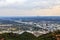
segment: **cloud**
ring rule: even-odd
[[[54,6],[60,5],[60,0],[0,0],[0,8],[9,8],[22,9],[32,9],[39,8],[39,9],[52,8]]]
[[[56,6],[50,9],[40,9],[28,10],[22,10],[10,9],[6,9],[8,8],[4,9],[0,9],[0,16],[60,16],[60,6],[58,6],[60,5]]]
[[[18,6],[23,5],[26,0],[0,0],[0,7],[7,7],[8,6],[13,7],[14,5]]]
[[[0,17],[1,15],[4,16],[25,16],[23,15],[28,16],[26,15],[31,16],[57,16],[55,15],[60,16],[60,0],[0,0]]]

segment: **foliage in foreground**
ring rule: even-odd
[[[0,35],[0,38],[5,38],[5,40],[56,40],[54,35],[52,35],[54,34],[50,32],[50,33],[45,34],[41,35],[38,37],[34,36],[33,34],[26,32],[25,32],[21,34],[9,33],[5,33]],[[56,31],[58,32],[55,32],[55,34],[58,33],[60,34],[60,31]]]

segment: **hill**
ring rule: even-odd
[[[56,32],[52,32],[45,34],[41,35],[38,37],[37,37],[30,33],[26,32],[25,32],[21,34],[9,33],[0,34],[0,40],[3,38],[5,39],[3,40],[56,40],[56,39],[55,35],[58,34],[60,34],[60,31],[54,31]],[[53,34],[54,34],[54,35],[53,36]]]

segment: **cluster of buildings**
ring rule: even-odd
[[[5,33],[10,33],[11,32],[20,34],[24,32],[25,31],[33,34],[39,36],[37,35],[45,34],[51,31],[52,32],[56,30],[60,30],[60,24],[55,23],[51,23],[41,22],[34,23],[36,22],[20,22],[20,23],[28,25],[32,25],[32,27],[26,26],[30,28],[30,30],[22,30],[17,28],[20,28],[20,24],[18,27],[14,27],[14,25],[12,24],[0,24],[0,34]],[[32,31],[33,29],[33,24],[35,27],[42,28],[42,32],[40,29],[36,31]],[[24,28],[23,25],[22,27]]]

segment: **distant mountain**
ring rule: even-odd
[[[52,21],[56,23],[56,22],[59,23],[60,23],[60,16],[32,16],[34,17],[30,16],[32,17],[0,17],[0,22],[9,23],[14,23],[15,21],[19,21],[28,22],[32,21],[30,22],[34,22],[47,21]]]
[[[0,17],[0,19],[9,20],[20,20],[20,19],[24,21],[25,20],[26,21],[31,21],[36,20],[40,21],[38,20],[43,21],[60,21],[60,16],[32,16],[34,17],[30,16],[32,17]]]

